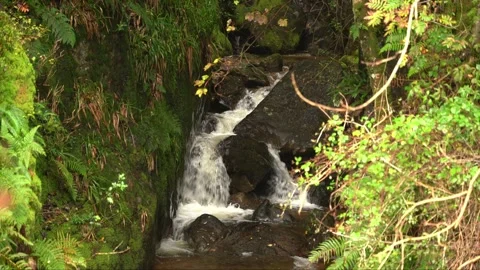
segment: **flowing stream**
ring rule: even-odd
[[[230,179],[225,168],[221,155],[217,150],[217,145],[222,141],[230,136],[234,136],[233,129],[241,121],[267,96],[270,91],[282,78],[289,71],[285,66],[284,71],[270,76],[271,85],[253,90],[247,90],[246,94],[238,103],[235,109],[218,114],[209,114],[202,123],[200,130],[195,131],[191,138],[191,145],[187,157],[183,179],[178,188],[178,207],[173,222],[173,234],[171,238],[163,239],[157,251],[157,255],[163,256],[182,255],[189,255],[193,253],[182,239],[185,227],[202,214],[208,214],[213,215],[224,222],[232,222],[241,221],[252,215],[253,210],[240,208],[234,205],[228,204]],[[281,161],[277,150],[269,146],[269,151],[273,158],[274,177],[270,180],[274,189],[269,197],[272,202],[279,203],[287,201],[295,191],[296,187],[287,171],[285,164]],[[298,204],[300,196],[291,201],[293,205]],[[216,126],[208,132],[208,126],[213,124]]]

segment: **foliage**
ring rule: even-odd
[[[334,253],[337,258],[329,268],[350,269],[392,269],[400,267],[407,269],[455,269],[467,266],[476,267],[477,253],[472,252],[478,244],[478,228],[480,203],[476,199],[480,193],[480,147],[478,140],[480,133],[480,60],[475,56],[463,57],[471,51],[478,55],[478,45],[469,30],[474,27],[456,28],[449,27],[455,21],[447,14],[442,13],[447,7],[435,9],[418,5],[419,17],[412,23],[414,34],[408,58],[404,63],[410,80],[404,89],[408,95],[401,112],[394,116],[376,120],[365,117],[357,121],[347,114],[343,117],[336,115],[323,127],[322,134],[330,134],[315,147],[317,157],[305,162],[295,160],[303,177],[299,180],[307,186],[316,185],[334,173],[338,176],[333,185],[332,213],[336,215],[338,224],[331,231],[339,240],[328,240],[312,253],[310,258],[313,262],[321,259],[330,260]],[[371,26],[382,23],[387,37],[383,51],[394,50],[397,43],[402,43],[400,36],[404,34],[411,1],[380,1],[370,0],[367,5],[371,9],[366,20]]]
[[[70,20],[61,12],[57,9],[52,7],[50,8],[46,8],[38,4],[36,7],[38,13],[41,15],[43,23],[49,28],[57,40],[66,45],[73,47],[76,42],[76,38],[75,33],[73,28],[70,24]]]
[[[35,92],[34,79],[34,71],[22,46],[22,34],[17,29],[21,24],[18,20],[13,18],[3,11],[0,11],[0,25],[3,25],[0,29],[0,70],[3,70],[0,73],[0,100],[3,102],[14,102],[23,110],[27,113],[33,113],[33,96]]]

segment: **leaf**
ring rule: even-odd
[[[245,19],[245,20],[250,21],[250,22],[254,20],[255,18],[254,14],[252,13],[254,12],[248,12],[247,14],[246,12]]]
[[[236,30],[237,29],[233,26],[228,26],[226,29],[227,32],[231,32]]]
[[[235,0],[233,1],[234,5],[237,5],[241,2],[239,0]]]
[[[206,82],[204,80],[195,80],[194,85],[194,86],[198,87],[200,87]]]
[[[287,27],[288,25],[288,19],[279,19],[278,22],[277,22],[280,27]]]
[[[203,69],[205,70],[203,71],[206,71],[211,68],[213,64],[211,63],[209,63],[205,65]]]
[[[222,58],[217,58],[212,62],[215,64],[219,63],[221,59]]]
[[[204,75],[201,77],[203,81],[206,81],[209,77],[209,75]]]
[[[196,95],[199,97],[202,97],[202,95],[206,95],[208,91],[207,88],[201,88],[197,90],[195,94]]]

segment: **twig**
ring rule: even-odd
[[[93,255],[93,256],[102,255],[109,255],[122,254],[128,252],[130,249],[131,248],[127,246],[126,249],[119,251],[115,251],[115,250],[111,252],[98,252]],[[115,249],[116,249],[119,247],[117,246]]]
[[[302,95],[295,80],[294,73],[293,71],[291,75],[292,84],[294,88],[296,93],[303,101],[312,106],[314,106],[322,110],[327,110],[335,112],[339,112],[356,111],[360,110],[366,107],[372,103],[381,95],[387,90],[394,78],[403,60],[407,53],[410,42],[410,38],[412,30],[413,16],[414,11],[419,1],[420,0],[415,0],[412,4],[410,10],[409,18],[407,28],[406,35],[404,39],[404,47],[400,52],[400,56],[387,81],[381,88],[381,89],[374,94],[369,100],[360,105],[352,107],[348,106],[348,103],[341,108],[337,108],[324,105],[310,100]]]
[[[393,55],[393,56],[380,60],[372,62],[369,62],[361,61],[361,63],[366,65],[367,66],[377,66],[390,61],[395,59],[400,53],[401,52],[398,52]]]
[[[479,260],[480,260],[480,255],[467,261],[461,264],[458,268],[458,270],[459,270],[470,264],[475,262]]]

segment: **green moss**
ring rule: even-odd
[[[280,0],[257,0],[252,6],[238,5],[237,10],[236,23],[239,28],[247,28],[257,39],[258,45],[268,48],[272,53],[281,52],[289,52],[295,50],[300,40],[301,31],[304,27],[305,19],[289,5],[288,1]],[[266,15],[268,19],[268,23],[264,25],[260,25],[255,22],[248,22],[244,19],[247,13],[253,12],[258,11]],[[288,23],[286,27],[281,27],[276,24],[279,19],[287,19]],[[269,13],[265,13],[265,9],[269,9]]]
[[[233,53],[232,45],[224,33],[222,33],[217,27],[212,33],[212,44],[215,48],[216,54],[214,57],[215,58],[230,55]]]
[[[17,30],[14,21],[4,12],[0,12],[0,37],[0,101],[4,101],[8,103],[13,103],[27,114],[33,114],[33,103],[35,91],[35,84],[34,86],[35,74],[33,68],[25,51],[20,42],[20,34]]]

